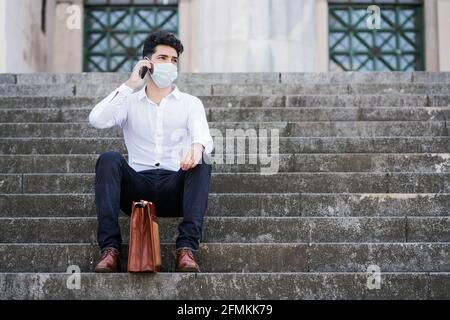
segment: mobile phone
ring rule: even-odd
[[[144,66],[144,68],[143,66],[139,72],[141,79],[143,79],[148,71],[148,67]]]
[[[148,67],[144,66],[144,68],[143,66],[139,72],[139,74],[142,80],[144,78],[149,69]],[[152,70],[149,71],[152,72]]]

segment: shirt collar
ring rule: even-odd
[[[165,97],[168,97],[172,95],[178,100],[180,100],[180,95],[181,93],[177,85],[173,84],[172,87],[174,88],[171,93],[170,93]],[[147,83],[143,88],[138,91],[138,99],[141,100],[147,97],[145,89],[146,91]]]

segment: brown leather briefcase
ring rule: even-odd
[[[128,272],[157,272],[161,271],[161,252],[160,243],[159,226],[157,221],[155,204],[148,201],[142,200],[138,202],[133,201],[130,225],[129,253],[128,256]]]

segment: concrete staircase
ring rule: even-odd
[[[113,149],[127,155],[120,128],[100,130],[90,127],[87,118],[94,105],[127,78],[128,74],[0,74],[0,295],[1,299],[359,299],[450,299],[450,138],[448,132],[450,117],[450,73],[417,73],[230,74],[183,74],[178,81],[180,88],[202,98],[211,126],[224,132],[226,128],[279,128],[279,172],[272,175],[260,175],[261,164],[214,164],[210,197],[201,248],[197,256],[202,270],[199,274],[175,273],[173,252],[179,218],[160,218],[164,272],[157,274],[93,274],[93,268],[99,254],[96,242],[96,219],[94,199],[95,162],[100,153]],[[81,289],[69,289],[67,267],[77,264],[81,271]],[[370,265],[378,266],[381,273],[380,289],[370,289],[371,277]],[[122,214],[123,237],[128,241],[128,219]],[[122,265],[126,266],[127,244],[122,249]]]

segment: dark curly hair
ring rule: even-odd
[[[156,52],[156,45],[167,45],[173,48],[177,51],[179,57],[184,50],[184,49],[182,44],[180,40],[172,33],[165,31],[160,30],[152,33],[145,39],[143,49],[143,58],[147,56],[151,56],[152,54]]]

